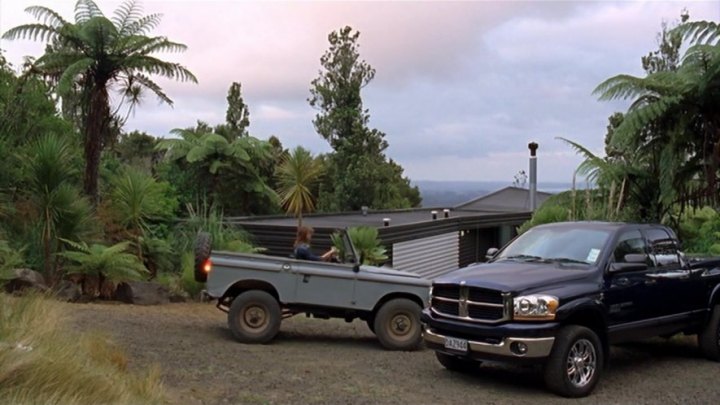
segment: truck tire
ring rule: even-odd
[[[383,347],[390,350],[414,350],[418,348],[421,342],[421,332],[420,317],[421,307],[416,303],[409,299],[397,298],[384,303],[375,316],[374,323],[374,332],[378,338]]]
[[[194,249],[194,277],[197,282],[207,282],[207,274],[203,268],[206,261],[210,257],[212,250],[212,238],[210,234],[205,232],[199,232],[195,240]]]
[[[467,373],[472,372],[478,369],[481,363],[482,362],[463,358],[436,351],[435,353],[438,361],[442,366],[451,371]]]
[[[707,359],[715,361],[720,361],[720,305],[715,305],[708,321],[703,330],[698,335],[698,344],[702,353]]]
[[[282,318],[281,308],[276,298],[264,291],[258,290],[251,290],[242,293],[233,300],[228,313],[228,324],[235,338],[242,343],[266,343],[272,340],[277,334],[279,330]]]
[[[555,393],[567,397],[584,397],[591,393],[599,380],[604,363],[604,355],[602,343],[595,332],[585,327],[574,325],[569,325],[560,329],[549,357],[545,365],[544,376],[546,386]]]

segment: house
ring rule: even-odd
[[[509,187],[451,208],[426,208],[399,210],[364,211],[307,215],[303,219],[303,223],[314,228],[313,247],[318,253],[331,248],[330,235],[337,230],[355,226],[369,226],[376,227],[383,245],[388,249],[389,265],[396,269],[413,272],[431,278],[485,259],[486,250],[491,247],[500,247],[516,236],[516,228],[531,218],[531,211],[526,208],[529,194],[527,189]],[[266,249],[266,254],[288,256],[292,253],[298,219],[287,216],[265,216],[258,217],[228,218],[228,222],[239,225],[253,236],[255,244]],[[550,194],[538,192],[538,202],[544,201]]]

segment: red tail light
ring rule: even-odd
[[[208,259],[203,263],[202,268],[205,273],[209,273],[212,269],[212,261],[209,259]]]

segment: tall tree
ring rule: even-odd
[[[365,61],[360,59],[358,39],[360,33],[347,26],[328,35],[330,46],[320,60],[323,69],[311,83],[309,104],[320,111],[313,121],[316,130],[335,150],[328,158],[330,175],[322,187],[321,205],[324,209],[339,210],[355,210],[365,206],[376,208],[404,208],[420,204],[419,191],[409,185],[409,180],[402,177],[402,168],[394,162],[388,160],[384,154],[388,146],[384,132],[368,127],[369,111],[363,107],[361,89],[371,82],[375,75],[375,70]]]
[[[25,9],[41,23],[22,25],[12,28],[2,36],[7,39],[27,38],[44,41],[50,44],[45,53],[34,62],[34,69],[39,72],[57,78],[57,90],[60,95],[69,95],[79,88],[82,95],[84,150],[86,164],[84,178],[84,192],[96,202],[98,198],[98,171],[103,142],[109,130],[113,113],[111,109],[109,92],[116,89],[126,99],[137,101],[140,89],[148,90],[155,94],[161,101],[172,105],[172,101],[150,76],[155,75],[181,81],[197,82],[195,76],[181,64],[163,61],[152,55],[158,52],[170,51],[175,52],[186,50],[186,46],[169,40],[164,36],[151,37],[146,35],[160,23],[161,14],[143,15],[135,0],[127,0],[120,5],[111,18],[105,16],[93,0],[77,0],[75,7],[75,23],[66,21],[60,14],[46,7],[37,6]]]
[[[244,102],[241,92],[241,84],[237,82],[233,82],[228,92],[227,98],[228,106],[226,113],[226,125],[225,123],[228,138],[231,142],[235,138],[248,135],[247,127],[250,125],[249,117],[250,115],[248,107]]]

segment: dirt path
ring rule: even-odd
[[[191,303],[148,307],[103,303],[99,304],[66,304],[78,330],[98,330],[108,334],[127,351],[130,367],[144,368],[154,364],[159,366],[173,403],[190,404],[458,404],[471,403],[495,404],[560,403],[587,404],[630,404],[649,403],[715,404],[720,392],[718,381],[720,365],[700,358],[693,338],[685,337],[666,341],[660,339],[633,345],[613,348],[610,367],[592,397],[579,400],[565,400],[544,391],[541,374],[536,369],[485,365],[471,376],[445,371],[436,361],[432,351],[424,350],[409,353],[383,351],[363,321],[348,324],[341,320],[317,320],[298,316],[284,321],[278,338],[269,345],[246,345],[235,342],[227,328],[225,315],[211,304]]]

